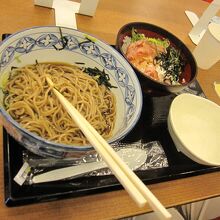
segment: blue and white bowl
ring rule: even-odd
[[[114,48],[100,40],[92,36],[73,29],[53,26],[46,26],[44,27],[35,27],[18,32],[10,36],[0,44],[0,85],[4,81],[6,74],[10,71],[12,66],[18,67],[36,63],[36,59],[39,62],[63,62],[73,64],[77,62],[85,63],[89,67],[97,67],[104,70],[109,74],[111,83],[118,87],[112,90],[116,97],[117,118],[113,136],[109,142],[110,143],[120,140],[130,132],[137,122],[140,116],[142,107],[142,91],[138,80],[133,70],[126,60]],[[1,90],[0,97],[1,106],[0,110],[1,114],[0,118],[3,125],[9,134],[25,147],[36,154],[43,156],[64,157],[68,155],[75,157],[80,157],[95,149],[91,146],[69,146],[48,141],[24,129],[14,120],[6,112],[3,105],[3,94]],[[67,38],[67,41],[62,40]]]

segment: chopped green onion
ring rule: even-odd
[[[167,39],[163,39],[157,38],[147,37],[142,33],[138,33],[136,29],[132,28],[131,35],[131,42],[135,42],[139,40],[146,40],[151,43],[155,44],[159,46],[164,46],[162,47],[167,48],[170,44],[169,40]]]
[[[143,34],[138,33],[136,29],[132,28],[132,30],[131,34],[132,34],[131,38],[131,42],[137,42],[135,41],[146,39],[145,35]]]
[[[163,39],[155,38],[150,38],[146,37],[146,39],[150,42],[155,44],[159,46],[161,46],[165,48],[167,48],[170,44],[169,40],[167,39],[161,40]]]

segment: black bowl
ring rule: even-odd
[[[191,52],[181,40],[168,31],[162,28],[152,24],[141,22],[133,22],[125,25],[121,27],[117,35],[116,47],[122,54],[125,58],[131,65],[134,69],[137,75],[144,90],[152,90],[156,91],[160,90],[174,93],[178,92],[182,90],[195,80],[197,75],[197,65],[195,60]],[[185,79],[185,83],[178,85],[169,85],[158,81],[145,74],[139,70],[129,61],[125,55],[122,50],[123,41],[126,36],[131,37],[132,28],[136,29],[138,33],[143,33],[146,37],[150,37],[162,39],[167,39],[170,41],[170,45],[181,52],[181,56],[185,61],[185,66],[180,77]]]

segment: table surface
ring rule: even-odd
[[[144,0],[100,0],[94,17],[78,15],[76,17],[79,30],[89,33],[110,44],[115,44],[117,33],[121,26],[129,22],[138,21],[152,23],[162,27],[173,33],[183,41],[192,52],[195,46],[187,36],[192,27],[185,14],[185,10],[192,10],[200,17],[203,11],[208,7],[209,3],[201,0],[162,0],[156,0],[152,1]],[[47,219],[116,219],[145,213],[151,211],[150,207],[138,208],[133,201],[124,190],[120,190],[75,198],[11,208],[6,207],[4,203],[4,181],[3,158],[3,151],[1,150],[0,157],[1,161],[0,166],[0,194],[1,198],[0,209],[0,219],[38,219],[42,218]],[[148,186],[155,195],[166,207],[170,207],[217,196],[220,196],[220,171],[212,173],[190,177],[149,185]],[[34,0],[1,0],[0,15],[1,15],[0,28],[0,34],[7,33],[13,33],[25,28],[42,25],[55,25],[54,10],[33,5]],[[220,99],[216,94],[214,90],[214,81],[220,81],[220,62],[208,70],[198,70],[198,80],[206,96],[211,100],[220,105]],[[0,138],[0,143],[2,148],[2,132]]]

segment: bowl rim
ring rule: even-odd
[[[198,73],[197,63],[192,53],[189,49],[184,43],[183,41],[179,39],[179,38],[169,31],[161,27],[154,24],[145,22],[140,22],[136,21],[134,22],[130,22],[126,24],[123,25],[119,30],[117,34],[116,41],[116,47],[129,63],[137,73],[157,84],[163,86],[170,88],[176,88],[180,87],[185,86],[193,82],[196,78]],[[128,61],[120,46],[119,47],[120,41],[120,36],[123,30],[127,28],[128,27],[135,25],[141,25],[150,27],[155,28],[164,32],[176,40],[186,51],[189,56],[190,54],[190,57],[192,61],[195,65],[195,74],[190,81],[185,84],[175,85],[169,85],[156,80],[148,76],[143,73],[138,69],[131,63]],[[144,29],[143,27],[142,29]]]
[[[106,46],[110,50],[111,54],[112,52],[119,57],[120,61],[120,62],[124,62],[129,69],[129,71],[128,72],[133,74],[132,77],[136,80],[135,87],[135,92],[137,97],[140,102],[138,102],[138,111],[136,114],[136,118],[127,130],[122,132],[122,134],[116,139],[118,140],[112,140],[106,141],[110,144],[113,143],[122,139],[134,128],[138,121],[141,115],[143,103],[143,98],[142,91],[139,80],[138,79],[134,71],[127,60],[126,60],[122,54],[109,44],[103,40],[87,32],[76,29],[60,26],[50,25],[46,25],[44,26],[34,26],[20,30],[10,35],[0,43],[0,50],[4,45],[4,44],[12,38],[15,38],[21,34],[29,31],[38,29],[55,28],[60,28],[79,33],[90,37],[95,39],[97,43],[97,41]],[[27,136],[27,134],[36,140],[40,140],[39,141],[48,145],[48,147],[56,147],[56,150],[60,151],[65,150],[69,151],[67,150],[73,151],[71,150],[80,151],[78,152],[86,151],[94,149],[93,146],[89,145],[79,146],[81,145],[69,145],[57,143],[43,138],[33,133],[26,129],[21,127],[18,122],[17,122],[7,113],[3,107],[0,107],[0,113],[4,115],[4,117],[26,136]]]

